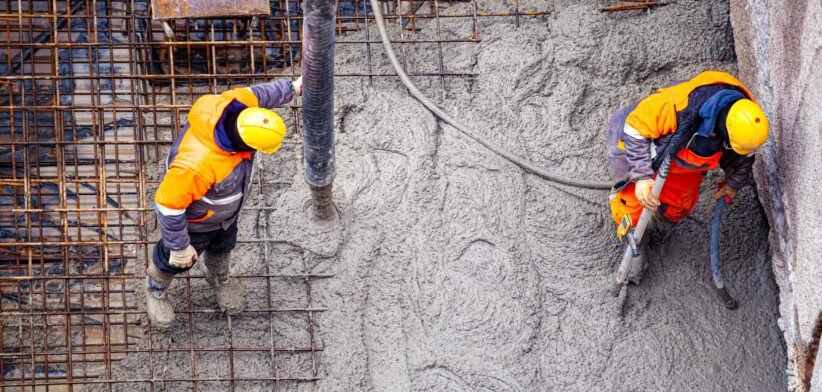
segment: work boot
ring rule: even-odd
[[[218,305],[221,310],[233,315],[239,313],[244,309],[245,301],[245,296],[243,288],[239,281],[230,279],[229,274],[229,268],[230,252],[220,254],[216,254],[206,251],[204,259],[204,263],[205,267],[204,276],[209,285],[214,289]]]
[[[663,246],[671,235],[672,229],[675,224],[669,220],[659,212],[655,212],[652,216],[651,224],[649,230],[650,239],[652,244],[656,247]]]
[[[175,316],[173,308],[167,297],[167,290],[173,280],[174,276],[166,274],[158,270],[154,263],[150,262],[147,270],[147,274],[145,290],[146,306],[146,310],[148,317],[153,325],[159,328],[165,328],[169,326],[173,323]]]

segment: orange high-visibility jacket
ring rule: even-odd
[[[654,172],[652,153],[652,144],[657,155],[670,148],[674,154],[686,146],[682,143],[675,145],[670,143],[674,134],[683,134],[675,140],[687,142],[700,126],[702,119],[699,115],[699,110],[706,101],[719,91],[730,89],[735,89],[754,101],[752,95],[745,86],[730,74],[716,71],[704,71],[690,80],[673,82],[631,106],[620,110],[610,118],[606,132],[608,139],[608,161],[616,184],[615,188],[619,189],[636,180],[652,177]],[[731,186],[738,189],[750,181],[753,157],[729,157],[722,166],[726,173],[726,179]]]
[[[195,102],[188,115],[188,121],[172,145],[166,161],[166,171],[155,196],[155,205],[162,232],[163,240],[171,250],[185,249],[189,244],[189,232],[205,232],[228,228],[235,220],[250,190],[254,152],[232,152],[222,149],[215,140],[215,133],[226,109],[233,102],[238,102],[247,107],[258,107],[273,108],[289,102],[295,94],[290,81],[281,80],[275,82],[230,90],[219,95],[205,94]]]

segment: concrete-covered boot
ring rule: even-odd
[[[242,286],[237,279],[230,279],[229,274],[230,252],[220,254],[216,254],[206,251],[204,256],[204,263],[205,267],[204,276],[209,285],[214,289],[219,308],[229,314],[235,314],[240,312],[244,309],[245,303],[245,294]]]
[[[649,230],[649,235],[651,242],[655,248],[664,246],[670,236],[675,223],[671,221],[660,213],[656,212],[653,216]]]
[[[160,328],[164,328],[169,326],[173,323],[175,316],[173,308],[167,297],[167,290],[173,280],[174,276],[165,274],[157,269],[153,262],[150,262],[147,270],[147,274],[145,290],[146,304],[146,309],[148,317],[153,325]]]

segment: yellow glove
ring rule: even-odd
[[[193,262],[197,260],[197,253],[195,249],[190,245],[188,247],[182,250],[172,251],[170,253],[169,264],[177,268],[188,268],[192,266]]]
[[[659,199],[653,195],[653,189],[654,179],[644,179],[642,180],[638,180],[635,185],[635,195],[640,204],[646,209],[654,211],[659,207],[660,203]]]

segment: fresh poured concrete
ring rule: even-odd
[[[616,240],[606,192],[556,186],[528,174],[440,122],[407,93],[396,78],[338,78],[336,82],[337,141],[336,221],[313,222],[306,213],[307,187],[302,179],[301,146],[293,134],[281,153],[257,161],[264,184],[248,205],[272,208],[249,211],[240,219],[241,239],[273,238],[275,245],[241,244],[235,252],[233,272],[242,274],[269,271],[327,273],[335,277],[313,281],[310,305],[329,309],[315,315],[317,341],[325,349],[319,357],[320,391],[469,390],[519,391],[777,391],[786,388],[784,340],[777,326],[778,296],[768,255],[768,225],[753,188],[748,186],[726,210],[722,236],[725,282],[742,305],[736,312],[724,309],[713,292],[709,268],[709,223],[713,203],[709,195],[722,173],[708,174],[694,217],[677,226],[667,243],[653,246],[652,262],[640,286],[630,286],[624,308],[608,293],[621,249]],[[607,179],[604,125],[609,115],[671,80],[688,78],[707,68],[736,72],[728,5],[725,1],[680,1],[653,11],[601,14],[587,0],[554,5],[552,16],[522,19],[517,29],[512,18],[480,19],[479,43],[443,45],[445,70],[471,72],[473,77],[414,78],[421,88],[457,118],[491,140],[557,173],[593,179]],[[306,345],[304,318],[284,313],[271,321],[263,314],[248,313],[232,318],[231,338],[235,347],[266,343],[273,325],[278,346]],[[246,279],[250,308],[273,306],[303,306],[309,301],[298,283],[267,286],[264,280]],[[227,321],[223,315],[194,315],[197,340],[213,346],[226,345]],[[396,47],[416,72],[437,70],[439,47],[434,43]],[[363,72],[367,54],[363,45],[339,45],[336,70],[341,73]],[[245,374],[270,375],[272,365],[269,353],[236,353],[233,365]],[[183,352],[153,364],[156,377],[190,374],[190,353]],[[228,375],[226,354],[197,353],[200,378]],[[189,347],[183,321],[173,329],[153,332],[153,347]],[[147,373],[146,355],[134,353],[120,365],[120,377]],[[215,306],[205,281],[191,280],[196,307]],[[469,36],[471,23],[444,19],[442,36]],[[309,364],[294,357],[276,356],[282,374],[302,372]],[[371,54],[375,72],[392,73],[380,44],[372,44]],[[417,20],[418,38],[435,38],[436,24]],[[312,390],[309,384],[280,382],[276,390]],[[197,390],[226,390],[228,383],[200,382]],[[272,390],[271,384],[248,382],[237,390]],[[510,5],[481,0],[483,10],[507,9]],[[469,4],[450,4],[440,12],[471,11]],[[168,390],[190,390],[189,383],[170,383]],[[364,40],[364,30],[340,40]],[[177,283],[173,292],[182,294],[186,285]],[[137,384],[127,389],[149,389],[148,384]]]

